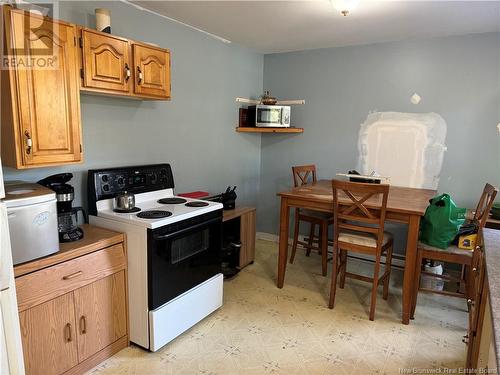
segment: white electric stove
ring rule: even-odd
[[[222,243],[222,204],[174,196],[174,185],[170,164],[92,170],[88,174],[89,219],[92,224],[125,233],[127,245],[130,341],[152,351],[156,351],[222,305],[223,289],[220,258]],[[115,195],[125,191],[135,194],[136,208],[131,212],[117,212],[113,206]]]
[[[141,226],[148,228],[153,229],[203,214],[209,212],[222,209],[222,204],[218,203],[174,196],[173,189],[165,189],[161,190],[139,194],[135,195],[136,207],[140,208],[140,211],[127,213],[120,213],[113,210],[113,199],[108,199],[97,202],[97,208],[98,214],[97,216]],[[142,213],[151,211],[160,212],[166,211],[172,214],[166,217],[150,218],[142,218],[137,215]],[[158,203],[162,199],[173,199],[183,203],[169,204],[171,203]],[[186,206],[186,203],[191,204],[193,203],[203,205],[199,207]]]

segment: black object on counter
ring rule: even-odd
[[[85,212],[82,207],[73,207],[74,193],[74,187],[67,183],[73,178],[73,173],[59,173],[61,174],[52,175],[39,181],[38,184],[45,186],[52,190],[56,193],[57,207],[59,240],[60,243],[76,241],[82,239],[84,236],[84,232],[78,225],[78,212],[81,212],[85,223],[87,220]]]
[[[236,187],[235,185],[232,190],[230,186],[229,185],[225,192],[221,194],[221,202],[224,206],[224,210],[228,210],[236,208],[235,207],[235,201],[237,197],[237,194],[235,193]]]
[[[228,186],[225,192],[218,195],[211,196],[211,197],[206,198],[202,199],[205,200],[222,203],[224,207],[223,206],[224,210],[228,210],[235,209],[235,201],[237,197],[237,195],[235,191],[236,190],[236,186],[234,186],[231,190],[231,186]]]

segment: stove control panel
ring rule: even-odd
[[[174,183],[171,168],[169,164],[158,164],[154,165],[140,166],[91,170],[88,171],[88,183],[89,213],[96,215],[96,202],[100,200],[112,198],[118,193],[126,191],[135,194],[164,189],[174,188]]]

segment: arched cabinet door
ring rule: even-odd
[[[82,38],[81,43],[82,47],[83,67],[83,87],[90,88],[128,93],[130,88],[130,84],[132,72],[129,59],[129,42],[125,39],[91,30],[85,29],[82,32]]]
[[[141,96],[163,99],[169,99],[171,90],[170,81],[170,54],[168,50],[144,44],[133,44],[134,76],[134,94]]]
[[[26,12],[5,7],[4,12],[7,52],[17,64],[4,71],[10,77],[2,82],[2,157],[6,165],[18,168],[27,168],[78,162],[82,161],[80,108],[78,73],[78,57],[76,41],[76,26],[67,23],[37,16]],[[22,66],[24,62],[32,63]]]

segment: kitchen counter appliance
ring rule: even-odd
[[[159,349],[222,305],[223,287],[223,277],[221,273],[222,227],[222,204],[174,196],[174,181],[169,163],[153,165],[92,170],[88,172],[89,223],[125,233],[127,237],[130,341],[152,351]],[[135,205],[141,211],[121,213],[114,210],[114,198],[126,191],[135,196]]]
[[[81,212],[85,222],[85,213],[82,207],[72,207],[72,203],[74,199],[74,188],[68,182],[72,179],[73,175],[72,173],[62,173],[47,177],[39,181],[38,184],[45,186],[56,193],[57,207],[57,213],[59,240],[61,243],[76,241],[82,239],[84,236],[84,232],[78,225],[78,212]]]
[[[290,118],[291,108],[290,106],[270,105],[266,105],[258,104],[260,105],[249,106],[247,110],[247,122],[249,126],[262,127],[290,127]]]
[[[59,251],[59,247],[56,202],[55,193],[49,189],[37,184],[17,181],[5,183],[5,191],[6,195],[4,201],[7,211],[11,244],[13,261],[14,265],[29,261],[52,254]]]

